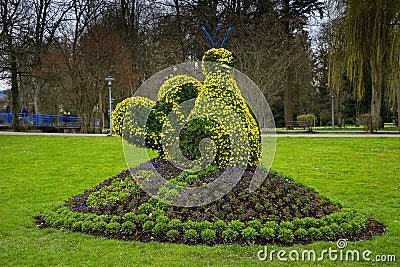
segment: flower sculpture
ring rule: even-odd
[[[36,217],[38,226],[61,228],[102,236],[127,240],[171,242],[191,244],[276,244],[283,245],[319,241],[332,241],[342,238],[365,238],[377,222],[354,210],[341,209],[339,204],[322,197],[314,190],[292,179],[267,171],[255,191],[248,190],[255,176],[260,175],[261,141],[258,123],[247,105],[235,80],[233,53],[223,47],[232,29],[230,27],[222,42],[218,43],[218,37],[212,38],[206,26],[201,27],[212,47],[203,56],[201,66],[204,80],[200,81],[194,77],[180,74],[168,79],[158,88],[157,102],[141,96],[131,97],[119,103],[113,113],[113,129],[128,145],[157,151],[157,157],[125,171],[67,200],[65,204],[45,211]],[[201,205],[170,205],[169,200],[179,201],[187,199],[203,200],[201,196],[177,190],[170,185],[194,189],[216,183],[223,174],[227,177],[238,177],[228,191],[213,200]],[[143,180],[151,187],[157,187],[157,174],[169,182],[153,194],[143,188]],[[225,184],[221,183],[219,188],[224,189]]]

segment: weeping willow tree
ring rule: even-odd
[[[339,90],[342,81],[343,67],[346,69],[346,75],[350,82],[353,89],[355,99],[359,101],[363,98],[365,91],[364,76],[369,74],[371,82],[371,117],[376,118],[380,116],[382,102],[383,88],[385,88],[385,82],[388,87],[395,86],[399,80],[398,73],[400,60],[398,59],[400,47],[398,28],[397,22],[400,10],[400,1],[386,0],[371,0],[367,1],[353,0],[337,0],[337,5],[343,7],[344,12],[337,18],[336,27],[343,29],[343,33],[332,35],[334,45],[330,47],[330,54],[329,85],[332,90]],[[387,83],[386,77],[392,77],[392,83]],[[392,94],[392,99],[397,93]]]
[[[389,83],[389,90],[388,99],[394,111],[397,105],[397,120],[399,123],[399,132],[400,130],[400,12],[397,16],[393,21],[393,30],[391,33],[391,47],[389,60],[390,64]]]

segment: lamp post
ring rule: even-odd
[[[105,79],[108,83],[109,93],[109,109],[110,123],[109,121],[110,129],[109,136],[112,136],[112,100],[111,89],[112,81],[116,80],[111,76],[109,76]]]
[[[334,129],[335,121],[335,117],[334,114],[335,116],[334,112],[335,114],[334,104],[335,94],[332,90],[331,95],[331,105],[332,121],[332,129]]]

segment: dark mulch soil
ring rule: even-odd
[[[325,198],[320,196],[316,191],[293,180],[271,172],[266,174],[266,178],[259,188],[254,192],[249,192],[247,188],[253,176],[254,172],[250,171],[246,171],[242,178],[230,192],[221,198],[214,202],[204,206],[186,208],[173,206],[163,207],[168,217],[184,221],[191,220],[195,221],[202,220],[214,221],[220,219],[225,221],[229,221],[238,219],[244,222],[251,220],[257,219],[261,221],[290,221],[296,218],[312,217],[317,218],[339,211],[339,205],[332,202]],[[84,192],[69,199],[65,204],[73,211],[101,214],[118,215],[122,216],[126,213],[131,211],[136,212],[138,207],[143,203],[148,201],[150,197],[148,193],[139,189],[122,202],[117,203],[113,203],[103,207],[86,205],[86,200],[90,193],[94,192],[105,186],[109,186],[115,178],[132,179],[129,170],[127,170]],[[168,178],[178,176],[179,172],[168,163],[157,159],[153,164],[160,173]],[[200,185],[214,180],[213,176],[217,176],[221,173],[218,171],[211,173],[207,173],[193,181],[192,185]],[[143,169],[148,169],[149,162],[138,167],[138,170]]]
[[[294,180],[272,172],[266,172],[266,178],[258,189],[254,192],[248,191],[248,186],[254,175],[254,171],[246,171],[240,180],[229,193],[216,201],[203,206],[193,207],[180,207],[167,205],[153,198],[149,194],[138,187],[132,190],[129,196],[124,196],[123,200],[103,205],[87,205],[89,195],[100,190],[116,190],[112,188],[114,181],[122,182],[133,179],[131,173],[155,168],[165,179],[174,179],[182,176],[182,172],[169,163],[155,158],[151,162],[144,163],[135,169],[124,171],[92,188],[67,200],[64,206],[74,212],[81,213],[91,213],[99,215],[106,214],[110,216],[118,215],[122,216],[129,212],[140,213],[138,207],[144,203],[150,203],[154,206],[154,210],[161,208],[169,219],[180,219],[183,223],[191,220],[197,222],[206,220],[210,222],[222,220],[228,223],[234,220],[239,220],[244,223],[254,220],[258,220],[262,223],[269,221],[283,222],[292,221],[297,218],[313,217],[317,219],[340,211],[340,205],[332,202],[328,199],[321,196],[314,190]],[[153,235],[142,231],[141,227],[137,227],[136,233],[129,235],[118,234],[114,235],[92,232],[88,233],[98,236],[109,238],[125,240],[132,240],[144,242],[155,241],[171,243],[166,237]],[[342,237],[351,241],[370,239],[372,236],[381,235],[386,231],[384,225],[369,217],[366,227],[359,234]],[[211,182],[222,173],[220,169],[215,171],[196,174],[195,179],[189,181],[189,186],[197,186]],[[304,241],[294,239],[293,243],[284,243],[276,238],[267,243],[287,246],[296,243],[308,243],[316,241],[311,239]],[[35,218],[38,227],[42,228],[49,227],[40,215]],[[245,245],[250,243],[239,236],[234,243]],[[251,244],[259,244],[264,245],[266,241],[258,237]],[[182,235],[173,243],[184,243],[194,245],[184,241]],[[219,234],[213,244],[224,244]],[[331,239],[323,238],[318,240],[333,241],[338,240],[337,236]],[[198,245],[203,242],[199,238]]]

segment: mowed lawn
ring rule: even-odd
[[[68,198],[81,192],[126,169],[121,142],[118,137],[72,137],[50,136],[0,136],[0,266],[47,266],[51,265],[72,266],[311,266],[400,266],[400,138],[277,138],[277,149],[273,169],[292,177],[316,189],[322,194],[348,207],[355,208],[377,219],[386,225],[388,233],[368,241],[349,242],[346,250],[372,251],[370,258],[374,260],[376,255],[396,255],[396,262],[389,263],[344,261],[330,261],[327,257],[323,261],[309,262],[281,262],[275,256],[273,261],[259,261],[256,254],[263,246],[193,246],[170,244],[127,242],[106,239],[69,231],[49,229],[41,230],[36,227],[33,217],[45,209],[62,203]],[[299,251],[312,249],[319,253],[330,248],[337,249],[335,243],[319,242],[308,245],[297,245],[283,249],[287,252],[294,249]],[[275,246],[267,246],[269,251],[282,249]],[[138,163],[144,159],[138,159]]]

